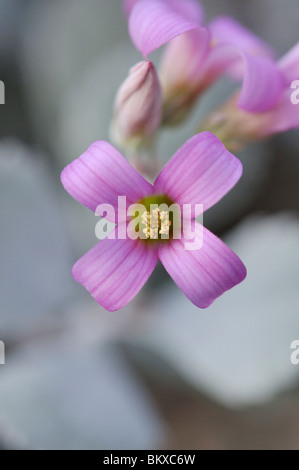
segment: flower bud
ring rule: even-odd
[[[148,145],[160,124],[162,116],[162,95],[159,80],[154,66],[149,60],[145,60],[135,65],[131,70],[127,78],[121,86],[117,94],[115,102],[114,115],[111,128],[112,137],[115,143],[123,147],[128,147],[134,150],[139,147]]]
[[[202,92],[206,85],[202,79],[202,74],[210,49],[211,36],[209,31],[205,28],[198,27],[174,39],[166,46],[160,66],[159,73],[163,91],[163,123],[166,125],[175,125],[181,123],[189,113],[201,92]]]

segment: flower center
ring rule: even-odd
[[[169,240],[170,228],[173,223],[169,219],[169,212],[162,210],[161,211],[158,207],[149,211],[145,211],[142,215],[141,222],[144,227],[142,230],[146,237],[146,239],[153,239],[158,240],[159,236],[165,235]]]
[[[141,239],[148,242],[153,241],[168,241],[172,239],[174,234],[177,230],[181,230],[181,218],[179,206],[175,204],[165,195],[153,195],[144,198],[138,202],[138,206],[139,218],[136,227]]]

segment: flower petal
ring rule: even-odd
[[[179,36],[171,41],[166,47],[163,54],[160,69],[160,77],[166,93],[172,90],[196,85],[200,76],[207,57],[210,52],[211,32],[206,28],[202,27],[198,27]]]
[[[209,132],[203,132],[189,139],[176,153],[164,167],[154,183],[155,193],[164,193],[177,204],[203,204],[204,212],[218,202],[237,182],[241,176],[242,172],[242,165],[240,161],[228,151],[217,137],[213,134]],[[199,212],[194,212],[194,206],[192,216],[198,216]]]
[[[210,28],[212,32],[213,38],[216,44],[229,45],[234,45],[241,51],[254,56],[257,55],[266,56],[274,58],[274,50],[266,43],[243,25],[231,17],[227,16],[222,16],[214,19],[210,24]]]
[[[287,87],[295,80],[299,80],[299,41],[286,55],[282,57],[278,63],[278,66],[280,69],[286,82]]]
[[[150,53],[177,36],[198,26],[196,20],[187,18],[176,11],[178,10],[174,8],[171,3],[161,0],[141,0],[134,6],[129,19],[129,31],[132,41],[137,49],[146,57]]]
[[[84,286],[101,306],[110,311],[114,311],[122,308],[132,300],[148,279],[157,264],[158,258],[157,250],[154,246],[149,246],[139,240],[123,239],[110,239],[106,238],[100,242],[74,264],[72,271],[72,275],[75,280]]]
[[[173,8],[176,12],[184,16],[189,19],[193,20],[201,24],[204,22],[205,17],[204,10],[198,0],[164,0],[167,4]],[[129,17],[130,13],[131,13],[133,8],[140,0],[123,0],[123,6],[125,14]],[[152,0],[146,0],[150,2]]]
[[[282,74],[275,62],[270,57],[253,56],[239,50],[235,45],[217,45],[213,48],[202,72],[202,81],[211,85],[222,73],[235,70],[236,65],[239,69],[239,75],[243,77],[242,88],[238,104],[241,109],[253,112],[262,112],[271,108],[277,104],[281,96],[284,86],[284,82]]]
[[[247,54],[243,54],[245,65],[244,77],[238,105],[242,109],[254,112],[263,112],[269,110],[277,104],[281,98],[284,87],[284,80],[276,64],[269,58],[265,57],[251,56]]]
[[[204,10],[202,6],[198,0],[165,0],[175,11],[183,16],[188,19],[196,22],[199,24],[203,24],[205,20],[205,14]]]
[[[213,37],[213,42],[217,45],[226,46],[230,45],[236,47],[239,52],[242,52],[251,56],[262,56],[274,59],[275,55],[274,50],[266,43],[243,25],[235,20],[234,18],[227,16],[223,16],[216,18],[210,23],[210,27]],[[242,78],[244,71],[243,57],[239,54],[235,54],[226,72],[233,79],[238,79]]]
[[[196,222],[194,222],[192,229],[195,235],[194,244],[199,249],[192,251],[187,251],[185,248],[186,237],[179,240],[173,240],[170,244],[159,245],[159,256],[163,265],[174,281],[192,303],[201,308],[206,308],[218,297],[242,281],[246,276],[246,269],[244,265],[235,253],[230,250],[220,239]]]
[[[117,214],[118,196],[126,196],[128,205],[134,203],[153,192],[153,188],[130,164],[113,146],[104,141],[95,141],[80,157],[69,164],[61,173],[61,180],[64,187],[75,199],[89,208],[94,212],[99,204],[103,203],[112,205]]]
[[[257,116],[260,121],[258,127],[258,132],[260,137],[266,137],[280,132],[284,132],[291,129],[299,128],[299,105],[292,104],[291,98],[291,94],[295,90],[287,89],[284,93],[280,101],[277,106],[266,113],[258,115]]]

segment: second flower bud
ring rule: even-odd
[[[154,65],[149,60],[145,60],[135,65],[130,71],[128,76],[121,86],[116,97],[114,109],[114,115],[111,127],[111,132],[114,142],[121,147],[135,152],[138,148],[148,146],[161,122],[162,116],[162,95],[159,80]]]

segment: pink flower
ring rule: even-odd
[[[276,104],[262,112],[252,112],[240,109],[238,106],[239,98],[239,92],[230,98],[228,102],[208,116],[201,127],[203,129],[208,129],[214,132],[232,150],[236,150],[242,147],[245,143],[264,138],[277,133],[286,131],[295,128],[299,128],[299,106],[292,102],[292,94],[294,91],[291,86],[293,81],[299,78],[299,42],[282,58],[278,61],[277,68],[280,72],[282,79],[283,86]],[[272,90],[270,87],[266,95],[272,95]]]
[[[282,90],[282,77],[272,58],[273,53],[270,47],[248,30],[231,18],[227,17],[221,17],[213,21],[208,28],[200,26],[199,20],[202,16],[202,9],[198,2],[192,2],[193,9],[198,9],[197,15],[191,15],[179,10],[177,6],[183,4],[182,0],[138,0],[133,7],[129,19],[129,31],[133,42],[136,47],[145,57],[160,46],[171,41],[167,46],[162,61],[160,74],[164,91],[165,111],[164,122],[179,120],[178,114],[184,115],[192,106],[199,95],[221,75],[226,72],[235,78],[243,78],[242,88],[238,102],[239,108],[255,112],[259,112],[267,110],[277,104]],[[267,92],[271,87],[271,93]]]
[[[134,148],[146,140],[151,138],[160,124],[162,116],[162,95],[159,80],[154,66],[150,61],[145,60],[135,65],[130,71],[129,75],[120,88],[116,97],[115,104],[114,117],[111,128],[113,139],[119,146],[131,146]]]
[[[100,305],[111,311],[121,309],[136,295],[152,273],[159,259],[178,286],[195,305],[202,308],[208,307],[217,297],[243,280],[246,275],[246,269],[238,257],[217,237],[193,220],[190,227],[190,234],[183,234],[181,239],[158,240],[154,241],[119,237],[115,239],[107,238],[101,241],[75,264],[72,270],[73,277],[87,289]],[[234,157],[213,134],[206,132],[195,136],[185,143],[164,167],[153,185],[149,184],[116,149],[106,142],[98,141],[91,145],[85,153],[66,167],[62,172],[61,178],[63,186],[78,201],[94,211],[100,203],[111,204],[117,213],[118,196],[126,196],[128,204],[149,200],[155,197],[161,200],[172,201],[181,207],[185,204],[203,204],[203,209],[207,210],[215,204],[236,184],[242,173],[242,166],[239,160]],[[194,235],[194,243],[199,249],[187,252],[184,247],[192,231]],[[128,222],[123,220],[118,228],[120,230],[126,229]],[[193,212],[193,217],[201,214]],[[203,230],[203,240],[200,239]]]

